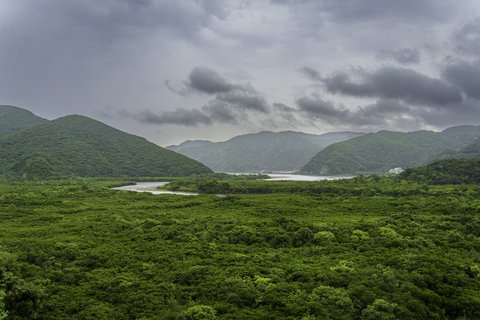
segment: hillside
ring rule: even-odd
[[[44,178],[74,176],[92,177],[97,176],[176,176],[210,172],[208,168],[201,164],[184,156],[157,146],[143,138],[126,133],[108,126],[98,121],[83,116],[73,115],[57,119],[22,131],[12,135],[0,144],[0,173],[8,173],[17,175],[27,178]]]
[[[425,164],[437,158],[448,150],[455,151],[461,150],[480,136],[480,126],[459,126],[447,129],[441,132],[425,131],[420,131],[404,133],[400,132],[383,131],[372,133],[343,142],[330,145],[315,156],[301,169],[301,173],[328,174],[352,174],[378,172],[385,172],[394,167],[408,168]]]
[[[185,149],[197,147],[202,147],[213,143],[213,142],[206,140],[187,140],[178,145],[171,145],[166,147],[166,149],[173,150],[171,151],[179,152]]]
[[[329,133],[320,135],[316,135],[290,131],[274,133],[265,131],[260,133],[241,135],[224,142],[212,143],[205,143],[201,146],[197,146],[184,148],[177,148],[183,145],[168,147],[181,153],[206,165],[215,171],[220,172],[229,172],[294,171],[299,169],[318,152],[330,144],[359,136],[362,133],[347,132]]]
[[[401,179],[423,183],[432,184],[475,184],[480,183],[480,159],[448,159],[434,162],[425,166],[409,169],[404,172],[400,175]]]
[[[476,156],[480,155],[480,138],[476,138],[472,143],[468,145],[460,151],[460,153],[469,156]]]
[[[8,135],[40,124],[46,123],[49,121],[35,115],[31,112],[27,110],[17,107],[6,105],[0,105],[0,139]]]

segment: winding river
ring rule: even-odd
[[[170,194],[188,196],[195,196],[200,195],[197,193],[185,192],[162,190],[156,188],[164,186],[169,182],[138,182],[135,184],[112,188],[112,189],[117,190],[140,192],[146,192],[157,195],[160,194]],[[268,179],[263,179],[266,181],[314,181],[331,180],[348,179],[353,177],[347,176],[318,176],[304,175],[290,174],[287,173],[283,174],[269,174],[270,178]]]
[[[135,184],[112,188],[112,189],[117,190],[130,191],[141,192],[145,192],[158,195],[159,194],[169,194],[189,196],[197,196],[199,193],[181,192],[177,191],[159,190],[157,188],[165,185],[169,182],[138,182]]]

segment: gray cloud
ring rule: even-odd
[[[303,67],[299,69],[299,72],[305,76],[309,79],[313,81],[321,81],[322,79],[321,75],[316,69],[309,67]]]
[[[221,123],[230,123],[234,124],[238,123],[238,119],[243,117],[236,113],[229,108],[229,106],[224,103],[221,103],[214,101],[206,105],[202,109],[212,120]]]
[[[479,12],[480,3],[469,0],[299,0],[243,1],[200,0],[188,1],[150,0],[28,0],[16,1],[0,0],[0,103],[25,106],[41,116],[51,118],[73,113],[95,116],[100,115],[111,125],[146,137],[160,144],[169,144],[194,137],[216,140],[258,129],[267,130],[272,126],[279,130],[289,128],[311,131],[332,131],[344,126],[367,128],[378,126],[393,129],[411,128],[410,123],[431,128],[479,119],[476,104],[479,99],[477,62],[468,62],[480,56],[480,19],[465,20]],[[380,66],[385,63],[410,64],[412,70]],[[314,96],[300,97],[311,90],[318,90],[319,101]],[[350,66],[358,67],[357,71],[334,73]],[[444,66],[438,63],[450,54],[454,57]],[[119,117],[117,110],[129,110],[130,116]],[[169,124],[181,127],[164,130],[160,126]],[[322,98],[321,93],[338,94],[333,98]],[[315,83],[305,84],[301,76]]]
[[[264,113],[269,113],[269,105],[265,99],[254,87],[249,84],[235,84],[223,77],[217,72],[211,69],[204,67],[194,67],[190,73],[188,81],[184,82],[187,88],[183,89],[175,89],[168,80],[166,84],[171,90],[183,96],[191,90],[211,95],[214,95],[214,99],[210,101],[210,104],[217,105],[223,104],[223,108],[230,108],[239,111],[252,111]]]
[[[476,56],[480,55],[480,17],[465,24],[459,29],[454,32],[453,37],[453,41],[456,48],[459,52]]]
[[[300,97],[297,101],[299,112],[304,118],[318,120],[324,123],[338,126],[369,129],[401,126],[405,128],[414,128],[420,124],[425,123],[421,117],[415,113],[421,109],[416,110],[398,101],[389,99],[378,99],[375,103],[358,107],[354,110],[348,109],[341,105],[338,106],[331,102],[323,100],[319,95]]]
[[[336,123],[341,122],[349,117],[349,111],[343,107],[336,107],[332,102],[326,101],[317,95],[301,97],[297,99],[296,103],[299,108],[299,111],[309,115],[323,120],[329,123]]]
[[[286,112],[284,113],[293,112],[299,111],[298,110],[287,105],[282,103],[273,103],[273,107],[277,110],[281,112]]]
[[[395,21],[402,20],[406,18],[410,21],[440,21],[446,18],[449,14],[448,10],[455,10],[456,1],[450,0],[443,1],[431,0],[404,0],[400,1],[392,0],[347,0],[343,1],[331,0],[322,0],[321,3],[322,8],[328,11],[333,19],[343,21],[361,21],[379,19],[383,20],[387,19]]]
[[[323,123],[338,126],[357,128],[365,128],[369,130],[374,130],[380,128],[400,128],[413,130],[426,125],[438,127],[444,127],[448,125],[475,124],[479,123],[474,119],[480,118],[480,107],[477,102],[471,99],[464,100],[460,103],[454,103],[445,108],[440,109],[429,106],[416,106],[408,105],[397,100],[387,99],[379,99],[373,103],[368,105],[358,107],[354,109],[347,109],[341,105],[336,105],[332,102],[326,101],[319,96],[315,95],[302,97],[297,100],[297,104],[299,108],[298,113],[308,120],[314,119]]]
[[[135,115],[134,116],[136,119],[143,123],[162,125],[170,124],[186,126],[209,125],[212,123],[212,119],[202,112],[198,110],[190,110],[179,108],[173,111],[163,112],[159,114],[149,111],[145,111]]]
[[[458,1],[452,0],[445,0],[440,2],[437,0],[404,0],[400,1],[392,0],[344,0],[340,1],[336,0],[271,0],[271,2],[277,4],[294,6],[298,11],[303,6],[308,6],[308,9],[323,13],[326,18],[338,22],[349,22],[347,23],[377,20],[386,20],[393,21],[404,20],[419,22],[441,21],[447,18],[454,12],[458,10]]]
[[[187,82],[187,86],[197,91],[209,94],[225,93],[233,90],[234,86],[228,82],[225,78],[221,77],[218,73],[211,69],[203,67],[195,67],[191,72],[189,76],[189,81]]]
[[[362,72],[360,81],[352,81],[350,75],[343,73],[337,73],[324,79],[324,83],[327,90],[333,93],[362,97],[375,97],[391,99],[399,99],[408,103],[416,104],[435,105],[448,105],[454,103],[461,103],[463,98],[460,90],[440,79],[433,78],[409,69],[389,67],[384,67],[372,72]]]
[[[443,73],[445,78],[452,83],[458,86],[468,95],[473,98],[480,99],[480,62],[475,62],[473,63],[460,60],[448,62],[445,68]]]
[[[404,64],[415,64],[420,62],[420,52],[418,49],[406,48],[399,49],[381,49],[377,55],[379,59],[386,60],[393,60],[399,63]]]
[[[269,111],[268,105],[264,97],[259,94],[253,87],[247,86],[237,86],[236,88],[228,92],[217,94],[216,100],[224,102],[229,104],[234,108],[265,113],[268,113]]]

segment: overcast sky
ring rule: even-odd
[[[177,143],[187,139],[207,139],[218,141],[247,132],[295,130],[316,133],[347,130],[357,131],[439,129],[458,124],[480,124],[480,1],[471,0],[215,0],[0,0],[0,103],[24,107],[43,117],[50,119],[74,113],[92,117],[125,131],[143,136],[161,145]]]

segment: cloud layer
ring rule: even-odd
[[[161,144],[170,144],[189,138],[223,139],[235,134],[268,129],[322,132],[347,129],[390,130],[439,129],[462,123],[477,123],[480,94],[480,3],[468,0],[258,0],[208,0],[186,1],[151,0],[26,0],[20,1],[0,0],[0,103],[24,106],[44,117],[52,118],[73,113],[97,116],[117,127],[146,137]]]

